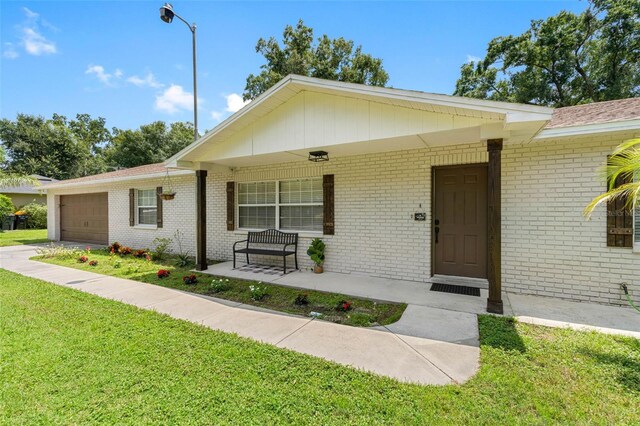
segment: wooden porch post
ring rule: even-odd
[[[489,158],[488,163],[488,205],[487,203],[488,213],[487,217],[488,225],[488,271],[489,295],[487,301],[487,311],[491,313],[503,314],[503,303],[501,299],[501,153],[503,146],[503,139],[490,139],[486,141]]]
[[[207,170],[196,170],[196,270],[206,270],[208,266],[206,256],[206,184]]]

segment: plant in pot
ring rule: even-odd
[[[320,238],[316,238],[312,240],[312,241],[307,251],[307,253],[315,264],[314,269],[314,273],[322,273],[325,256],[324,252],[325,250],[325,244]]]
[[[176,192],[172,190],[164,190],[160,193],[159,194],[160,198],[164,200],[172,200],[175,198]]]

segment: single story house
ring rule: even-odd
[[[632,290],[640,288],[640,216],[602,206],[589,221],[583,215],[584,207],[607,187],[596,172],[618,143],[640,135],[640,99],[627,99],[558,109],[369,86],[290,75],[163,164],[158,164],[54,183],[48,186],[49,239],[105,243],[115,241],[135,247],[151,247],[154,237],[171,236],[179,229],[196,254],[198,269],[207,269],[206,259],[231,259],[233,242],[246,238],[247,231],[271,228],[300,233],[299,256],[303,269],[312,265],[305,252],[310,240],[320,236],[327,245],[325,270],[430,283],[434,277],[458,277],[486,282],[489,288],[488,311],[502,312],[502,291],[619,305],[626,303],[619,284],[626,281]],[[169,185],[177,196],[165,202],[156,193]]]
[[[48,184],[59,181],[58,180],[51,178],[34,174],[32,177],[38,180],[40,186],[26,185],[11,187],[0,187],[0,194],[8,196],[11,200],[14,206],[18,209],[33,202],[43,205],[47,203],[46,193],[43,191],[43,187]]]

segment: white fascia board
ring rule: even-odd
[[[548,129],[543,129],[534,139],[536,140],[575,136],[591,134],[607,133],[625,131],[632,131],[636,130],[640,131],[640,119],[633,120],[619,121],[613,122],[582,125]]]
[[[63,189],[80,187],[97,186],[113,183],[153,179],[164,178],[167,174],[164,172],[160,173],[155,173],[132,176],[126,176],[111,178],[84,181],[80,182],[74,182],[64,183],[64,181],[54,184],[50,184],[43,188],[45,191],[49,189]],[[174,171],[170,171],[168,176],[173,177],[189,175],[193,175],[195,172],[191,170],[178,170]]]

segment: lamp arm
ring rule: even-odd
[[[187,22],[189,21],[187,21],[179,15],[177,13],[173,12],[175,17],[176,17],[186,24],[192,33],[194,33],[196,28],[196,25],[194,24],[192,25]]]

